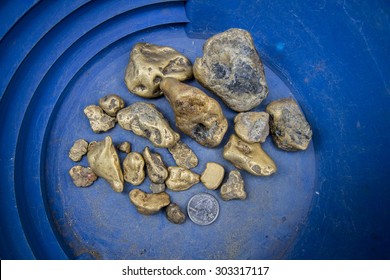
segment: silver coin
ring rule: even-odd
[[[189,218],[195,223],[199,225],[208,225],[214,222],[217,218],[219,214],[219,206],[218,202],[215,197],[207,193],[200,193],[192,197],[188,203],[187,210]]]

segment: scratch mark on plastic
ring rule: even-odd
[[[375,67],[379,74],[387,93],[390,94],[390,89],[387,84],[385,78],[377,61],[377,60],[372,52],[371,47],[370,47],[366,36],[364,32],[363,31],[364,22],[361,20],[355,19],[348,11],[346,4],[346,0],[344,0],[343,3],[342,7],[345,14],[351,21],[356,28],[358,32],[361,36],[364,42],[367,51],[369,55],[376,67]]]
[[[296,20],[301,26],[306,33],[312,38],[313,38],[316,44],[320,47],[322,47],[322,46],[319,41],[317,37],[307,25],[302,21],[300,17],[291,10],[290,9],[290,14],[294,16]]]

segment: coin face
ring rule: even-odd
[[[193,196],[190,200],[187,207],[187,211],[190,219],[195,223],[199,225],[208,225],[214,222],[217,218],[219,214],[219,205],[217,200],[212,195],[205,193],[201,193]]]

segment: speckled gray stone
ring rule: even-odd
[[[195,153],[191,150],[189,146],[183,142],[179,140],[175,145],[167,149],[169,150],[169,151],[172,155],[177,165],[181,167],[186,167],[184,168],[190,169],[196,167],[198,164],[198,159]]]
[[[165,191],[166,187],[165,183],[154,183],[152,182],[149,187],[149,189],[150,189],[152,193],[160,193]]]
[[[267,105],[266,110],[270,116],[270,132],[277,147],[283,150],[290,151],[306,150],[312,138],[312,131],[309,125],[295,100],[291,98],[285,98],[274,101]]]
[[[238,170],[234,170],[229,173],[229,176],[227,182],[222,185],[220,193],[223,200],[241,199],[242,200],[246,199],[247,195],[244,188],[245,187],[244,182],[240,173]]]
[[[234,126],[236,134],[243,140],[249,143],[254,143],[258,142],[263,143],[266,139],[269,134],[269,114],[265,112],[245,112],[243,113],[239,113],[234,119],[235,126]]]
[[[265,77],[263,65],[257,52],[252,38],[249,32],[242,29],[233,28],[221,33],[217,34],[208,39],[203,47],[204,54],[202,58],[197,58],[193,67],[194,76],[202,85],[220,97],[228,107],[239,112],[247,111],[259,105],[268,96],[268,88]]]

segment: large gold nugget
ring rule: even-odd
[[[306,150],[312,138],[312,131],[309,125],[295,100],[291,98],[285,98],[283,99],[276,100],[267,105],[266,110],[270,116],[270,130],[272,137],[278,148],[288,151]]]
[[[192,77],[192,64],[187,58],[172,48],[145,43],[137,43],[134,47],[131,53],[129,63],[126,70],[125,82],[129,90],[135,94],[147,98],[154,98],[162,95],[159,85],[161,80],[165,77],[171,77],[183,81]]]
[[[210,97],[197,88],[184,84],[173,78],[166,78],[161,82],[160,86],[173,109],[175,115],[176,125],[179,129],[188,135],[200,144],[207,147],[214,147],[220,144],[226,132],[228,125],[227,121],[219,104],[216,100]]]
[[[180,135],[171,128],[168,122],[159,110],[155,106],[155,105],[143,102],[137,102],[119,111],[117,115],[118,122],[121,127],[127,130],[133,131],[137,135],[144,137],[150,140],[156,148],[157,147],[168,148],[175,145],[180,138]]]
[[[89,146],[87,156],[89,165],[94,173],[100,177],[104,178],[110,185],[114,191],[119,192],[123,191],[124,184],[124,180],[122,171],[120,166],[120,162],[115,147],[113,146],[111,137],[107,136],[103,141],[99,142],[91,142]]]
[[[149,215],[157,213],[162,208],[170,204],[170,196],[166,192],[158,193],[154,193],[148,194],[139,189],[132,189],[129,194],[130,201],[135,205],[138,212],[145,215]]]
[[[233,165],[239,169],[243,169],[250,173],[254,175],[261,176],[268,176],[276,172],[277,168],[273,160],[264,152],[259,143],[253,143],[255,144],[248,143],[242,140],[237,136],[234,133],[230,138],[228,142],[224,147],[223,156],[226,160],[230,161]]]
[[[197,174],[186,168],[175,166],[169,166],[168,169],[169,175],[166,181],[165,182],[166,186],[171,190],[176,191],[183,191],[188,189],[199,182],[200,180],[200,175]]]

